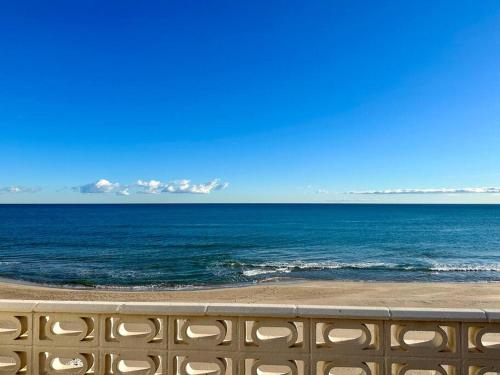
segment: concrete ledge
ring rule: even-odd
[[[207,310],[207,304],[199,303],[144,303],[129,302],[120,304],[118,312],[121,314],[142,314],[187,315],[205,315]]]
[[[299,305],[297,306],[298,316],[305,318],[356,318],[384,320],[390,318],[390,312],[389,308],[379,307],[364,307],[336,306],[329,307],[329,306]]]
[[[500,309],[484,309],[485,312],[487,317],[488,321],[494,323],[500,323]]]
[[[263,304],[238,304],[216,303],[208,304],[207,315],[225,315],[248,316],[282,317],[297,317],[297,309],[295,305]]]
[[[77,301],[41,301],[37,303],[32,311],[35,312],[69,313],[113,313],[117,312],[120,305],[119,303],[105,302]],[[0,306],[2,303],[0,300]]]
[[[28,313],[32,312],[63,313],[123,314],[162,315],[211,316],[225,315],[230,316],[248,316],[271,317],[300,318],[331,318],[354,319],[434,321],[479,321],[500,322],[500,310],[488,309],[414,308],[390,307],[362,307],[266,304],[210,303],[167,303],[119,302],[64,301],[0,300],[0,312],[11,312]]]
[[[0,300],[0,312],[19,312],[26,313],[33,312],[35,307],[39,303],[38,301],[20,300]]]
[[[487,319],[485,311],[478,309],[452,309],[422,308],[389,308],[391,316],[391,320],[416,320],[461,321],[486,321]]]

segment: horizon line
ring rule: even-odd
[[[58,203],[49,202],[45,203],[34,203],[13,202],[9,203],[0,203],[0,206],[31,205],[95,205],[175,205],[423,205],[447,205],[451,206],[456,205],[472,205],[495,206],[500,206],[500,202],[481,203],[463,202],[465,203],[442,202],[390,202],[159,202],[155,203],[151,202],[109,202],[105,203],[101,202],[91,202],[87,203],[83,202],[75,203],[62,202]]]

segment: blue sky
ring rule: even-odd
[[[24,202],[496,202],[500,199],[500,146],[500,3],[496,0],[470,1],[209,1],[72,1],[4,2],[0,16],[0,51],[0,202]]]

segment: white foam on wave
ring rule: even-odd
[[[243,269],[243,275],[249,277],[273,273],[289,273],[295,270],[318,270],[341,269],[359,269],[382,268],[396,268],[398,265],[390,263],[376,262],[343,263],[339,262],[315,262],[293,261],[288,262],[270,262],[255,264],[246,264],[244,263],[240,265]]]
[[[320,269],[327,269],[350,268],[364,268],[383,267],[392,266],[392,263],[374,262],[345,263],[341,262],[315,262],[293,261],[288,262],[269,262],[257,264],[253,265],[256,267],[290,268],[305,269],[311,269],[315,268]]]
[[[500,272],[500,263],[495,263],[491,264],[436,264],[429,268],[431,271],[442,272]]]
[[[437,263],[424,265],[415,265],[379,262],[357,262],[353,263],[333,262],[315,262],[292,261],[288,262],[275,262],[257,263],[253,264],[249,263],[243,263],[238,266],[242,268],[242,274],[247,277],[251,277],[268,274],[281,273],[289,273],[295,271],[314,271],[342,269],[361,270],[381,270],[435,272],[500,272],[500,263],[482,264],[477,263],[465,264],[441,264]]]
[[[205,286],[198,286],[190,284],[179,284],[175,285],[163,284],[154,284],[143,285],[134,285],[130,286],[126,285],[118,286],[120,285],[96,285],[92,287],[96,289],[111,290],[126,290],[140,291],[163,290],[190,290],[203,289]],[[74,287],[74,285],[70,285],[69,287]]]
[[[249,277],[272,273],[288,273],[292,271],[292,269],[291,268],[283,267],[279,267],[281,268],[271,269],[250,269],[244,270],[242,271],[243,275]]]

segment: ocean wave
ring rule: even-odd
[[[257,263],[253,264],[249,263],[233,262],[230,263],[230,267],[235,268],[241,268],[244,276],[250,277],[274,273],[290,273],[296,271],[317,271],[324,270],[347,269],[390,269],[397,268],[398,265],[389,263],[375,262],[346,263],[336,262],[313,262],[294,261],[290,262],[277,262]]]
[[[500,263],[496,263],[492,264],[438,264],[431,267],[430,268],[431,271],[442,272],[500,272]]]
[[[250,269],[244,270],[242,271],[243,275],[249,277],[272,273],[287,273],[292,272],[292,269],[284,267],[270,270],[272,269]]]
[[[416,272],[432,272],[436,273],[443,272],[500,272],[500,263],[482,264],[477,263],[467,264],[441,264],[437,263],[429,264],[417,264],[413,265],[405,263],[363,262],[343,263],[345,262],[315,262],[292,261],[288,262],[270,262],[258,263],[236,262],[230,262],[226,264],[227,267],[240,269],[244,277],[254,277],[269,274],[277,274],[305,271],[304,272],[330,270],[360,270],[383,271]]]

